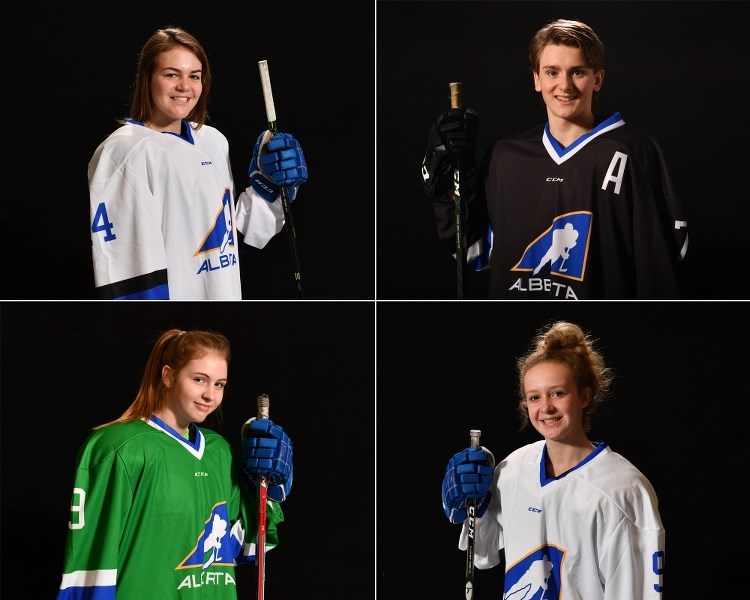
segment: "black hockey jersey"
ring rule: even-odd
[[[550,134],[548,123],[511,138],[495,141],[479,173],[478,193],[470,199],[469,213],[472,235],[469,257],[476,269],[490,265],[490,298],[509,299],[678,299],[684,295],[684,263],[688,242],[686,215],[674,191],[660,147],[648,133],[626,124],[619,113],[615,113],[564,149]],[[452,203],[435,201],[439,236],[453,245]]]

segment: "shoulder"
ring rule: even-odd
[[[118,452],[124,447],[143,436],[150,434],[154,430],[139,420],[125,422],[118,422],[95,430],[91,432],[81,448],[81,454],[87,456],[90,463],[97,463],[103,461],[109,456]]]
[[[215,447],[219,448],[223,448],[230,449],[231,445],[227,438],[214,430],[203,427],[199,427],[200,430],[206,441],[207,446],[209,443]]]
[[[545,126],[545,124],[541,123],[530,128],[519,131],[514,131],[506,133],[505,135],[495,140],[493,144],[495,146],[508,146],[517,143],[528,143],[541,142]]]
[[[545,444],[545,440],[538,440],[514,450],[505,458],[503,462],[508,462],[539,463],[543,449]]]
[[[205,124],[196,129],[193,123],[192,133],[194,138],[224,145],[229,145],[226,136],[219,130],[211,125]]]
[[[96,163],[104,153],[114,163],[118,163],[122,162],[137,148],[147,139],[157,139],[161,134],[155,131],[134,123],[127,122],[108,135],[100,144],[97,148],[92,158],[92,163]]]
[[[489,147],[488,156],[495,160],[501,157],[504,163],[517,157],[527,157],[531,151],[532,154],[544,150],[542,140],[544,129],[544,124],[540,124],[522,131],[514,132],[510,132],[494,140]]]
[[[108,146],[121,145],[136,142],[146,138],[160,135],[160,133],[135,122],[127,121],[108,135],[102,143],[102,145]]]
[[[657,141],[650,131],[641,125],[632,123],[626,119],[623,119],[623,125],[607,131],[601,136],[601,140],[609,140],[619,144],[634,152],[638,152],[645,155],[652,154],[659,151],[659,145]]]
[[[662,527],[658,512],[658,499],[655,491],[651,483],[642,472],[623,456],[613,451],[608,447],[601,454],[598,460],[592,461],[591,468],[584,476],[590,483],[603,492],[636,527],[643,529],[658,529]]]

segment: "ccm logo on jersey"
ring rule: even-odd
[[[547,177],[546,180],[546,182],[563,182],[564,179],[563,178],[553,177]]]

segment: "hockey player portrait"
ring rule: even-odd
[[[651,134],[628,120],[626,112],[597,113],[597,100],[605,81],[605,44],[588,24],[576,20],[558,19],[541,26],[529,43],[530,82],[541,98],[546,111],[546,122],[495,140],[482,158],[476,155],[480,115],[470,107],[455,106],[440,115],[431,126],[421,170],[423,188],[433,204],[439,238],[471,271],[489,270],[489,299],[536,299],[680,299],[690,295],[687,278],[688,220],[681,199],[675,191],[661,147]]]
[[[135,400],[118,419],[95,427],[77,453],[63,570],[57,600],[90,599],[201,599],[228,600],[237,598],[235,567],[254,561],[265,561],[265,553],[278,544],[278,525],[285,519],[280,505],[290,493],[293,479],[292,442],[282,427],[260,412],[254,416],[238,429],[238,444],[233,444],[217,432],[203,425],[208,417],[218,418],[228,380],[230,345],[225,335],[213,331],[169,329],[161,334],[151,350]],[[263,582],[259,569],[259,590]]]
[[[614,376],[590,335],[571,321],[556,321],[537,332],[527,353],[516,360],[519,392],[518,411],[523,429],[530,424],[543,438],[515,449],[497,463],[490,449],[476,443],[453,455],[445,470],[441,490],[444,513],[451,523],[460,524],[459,549],[473,548],[473,565],[482,570],[504,564],[503,599],[588,600],[661,600],[665,559],[665,531],[659,511],[656,492],[648,479],[633,464],[604,441],[594,441],[589,436],[592,418],[608,395]]]
[[[260,249],[284,227],[290,213],[288,207],[309,175],[300,142],[288,133],[266,130],[258,136],[240,194],[236,196],[227,138],[208,123],[208,99],[213,79],[206,51],[195,37],[179,27],[168,27],[155,32],[141,48],[129,115],[95,150],[88,167],[92,253],[95,285],[99,299],[242,300],[238,246],[241,242]]]

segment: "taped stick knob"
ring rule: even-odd
[[[451,108],[463,108],[463,82],[451,82],[450,85],[450,90]]]

